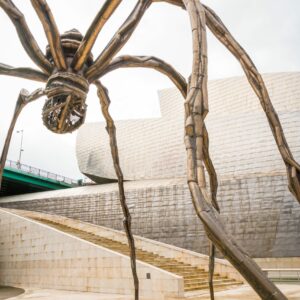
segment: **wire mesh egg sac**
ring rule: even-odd
[[[86,110],[87,106],[85,103],[85,99],[79,98],[75,95],[69,94],[60,94],[58,95],[46,100],[43,109],[42,116],[44,125],[51,131],[55,133],[70,133],[79,128],[84,122],[86,114]]]
[[[52,75],[47,82],[46,89],[47,99],[44,105],[42,115],[44,125],[51,131],[55,133],[70,133],[79,128],[84,123],[85,119],[87,106],[85,103],[89,87],[88,82],[82,77],[76,74],[67,72],[59,72]]]

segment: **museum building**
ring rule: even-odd
[[[221,210],[221,216],[226,228],[252,257],[263,258],[299,257],[300,241],[300,205],[288,190],[285,166],[281,158],[265,115],[256,96],[244,76],[209,81],[209,113],[205,121],[210,137],[210,152],[219,180],[218,200]],[[124,174],[126,197],[132,216],[132,227],[134,234],[201,253],[207,254],[209,245],[203,227],[194,210],[186,177],[186,154],[183,140],[184,128],[184,100],[181,95],[175,88],[159,91],[161,117],[150,119],[116,121],[118,142],[121,166]],[[2,198],[1,207],[18,208],[60,215],[116,229],[123,230],[123,216],[118,197],[118,189],[110,152],[109,142],[104,123],[90,123],[82,126],[77,137],[77,157],[80,171],[101,185]],[[295,159],[300,162],[300,73],[269,73],[263,76],[270,94],[271,99],[281,121],[285,135]]]
[[[244,76],[209,81],[209,112],[206,122],[210,138],[210,153],[219,178],[218,200],[221,208],[221,215],[227,229],[246,250],[254,257],[283,257],[299,256],[300,242],[300,206],[288,190],[285,167],[278,150],[265,115],[257,98]],[[161,117],[151,119],[116,121],[121,166],[124,174],[128,201],[132,212],[134,233],[143,236],[203,253],[208,253],[208,244],[203,228],[195,214],[186,182],[186,154],[183,141],[184,125],[184,100],[178,90],[173,88],[159,91]],[[288,142],[296,160],[300,162],[300,73],[269,73],[263,76],[273,104],[281,121]],[[104,123],[85,124],[79,132],[77,140],[77,155],[80,171],[99,183],[116,179],[111,157],[107,134]],[[115,199],[117,192],[116,184],[107,184],[105,189],[96,197],[99,202],[98,210],[93,212],[93,222],[118,229],[122,229],[121,210]]]

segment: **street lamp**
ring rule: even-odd
[[[23,144],[23,136],[24,130],[22,129],[23,130],[18,130],[17,133],[21,133],[21,140],[19,154],[19,158],[17,162],[17,166],[20,170],[21,166],[21,160],[22,152],[25,150],[22,148]]]

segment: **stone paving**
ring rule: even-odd
[[[254,292],[250,286],[246,285],[243,286],[238,288],[225,291],[217,292],[215,294],[215,300],[260,300],[261,298]],[[300,284],[280,284],[282,285],[278,285],[278,286],[282,292],[286,295],[289,300],[300,300]],[[210,300],[209,294],[205,294],[198,296],[190,294],[186,299],[191,300]]]
[[[25,293],[13,298],[8,298],[11,300],[27,299],[42,300],[133,300],[133,297],[127,296],[107,294],[92,293],[84,292],[65,291],[49,290],[34,290],[26,289]],[[215,293],[215,300],[258,300],[260,299],[252,290],[249,286],[245,285],[235,289]],[[290,285],[284,284],[286,285],[279,285],[279,287],[287,297],[290,300],[300,300],[300,284]],[[208,294],[197,295],[190,292],[185,299],[190,300],[208,300],[210,299]],[[9,299],[7,298],[2,298],[2,291],[0,288],[0,299]]]
[[[25,293],[17,297],[9,298],[11,300],[23,299],[46,300],[133,300],[133,297],[120,295],[104,294],[84,292],[67,291],[49,290],[41,290],[35,289],[37,290],[28,289]],[[1,298],[1,293],[0,296]]]

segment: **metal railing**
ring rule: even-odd
[[[56,174],[27,165],[17,162],[9,160],[7,160],[5,164],[5,167],[7,167],[25,172],[25,173],[35,175],[44,178],[53,180],[75,186],[79,184],[78,180],[74,180],[70,178]]]
[[[263,271],[267,276],[267,277],[273,281],[282,282],[296,282],[294,281],[300,282],[300,269],[294,268],[286,268],[278,269],[263,269]]]

